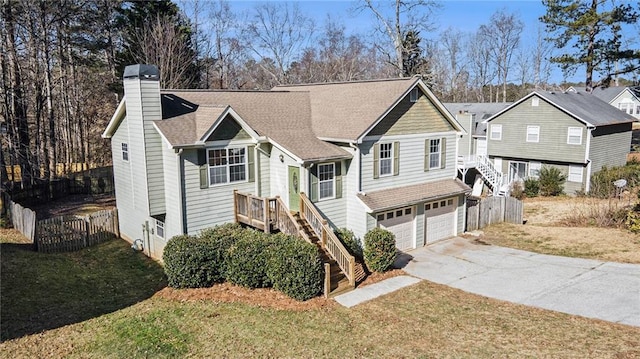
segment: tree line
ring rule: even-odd
[[[638,39],[625,37],[630,26],[640,33],[637,23],[640,4],[600,0],[542,0],[547,11],[537,29],[526,29],[519,16],[505,9],[495,12],[474,33],[463,33],[453,28],[440,29],[435,19],[441,4],[431,0],[354,1],[351,14],[369,16],[372,26],[364,33],[349,33],[344,21],[328,16],[318,24],[295,3],[277,2],[259,3],[249,11],[236,12],[226,0],[190,0],[178,5],[170,0],[127,1],[122,0],[1,0],[0,39],[0,113],[2,120],[1,183],[6,183],[14,168],[19,165],[23,184],[64,175],[74,163],[106,165],[111,161],[109,142],[100,137],[122,95],[121,76],[125,65],[137,63],[155,64],[160,68],[162,88],[237,89],[269,89],[278,84],[345,81],[420,75],[442,101],[449,102],[481,102],[514,101],[534,88],[549,88],[557,85],[549,83],[552,67],[557,64],[568,74],[585,67],[585,85],[589,88],[609,85],[616,76],[626,74],[636,81],[640,66]]]

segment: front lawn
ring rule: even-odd
[[[204,289],[182,290],[164,288],[158,265],[131,251],[125,241],[113,241],[74,253],[44,255],[2,245],[2,319],[3,341],[0,350],[4,357],[138,358],[153,357],[443,357],[470,358],[511,357],[569,357],[630,358],[640,356],[640,329],[507,303],[470,294],[426,281],[350,309],[344,308],[332,301],[319,298],[301,304],[273,290],[250,290],[225,284]]]
[[[525,200],[525,216],[526,224],[518,225],[505,223],[493,225],[483,229],[484,234],[481,240],[487,243],[546,254],[594,259],[605,261],[640,264],[640,236],[622,228],[604,228],[594,224],[589,225],[589,220],[584,221],[587,225],[580,226],[575,224],[576,218],[597,217],[609,208],[622,208],[634,203],[628,199],[624,199],[617,203],[610,203],[615,200],[601,200],[590,198],[572,197],[533,198]]]

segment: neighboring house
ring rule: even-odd
[[[478,172],[474,170],[476,166],[477,155],[486,156],[487,154],[486,125],[484,121],[496,113],[506,108],[513,103],[506,102],[504,103],[444,103],[445,107],[452,113],[464,129],[466,133],[462,135],[459,142],[458,159],[458,169],[465,183],[471,184]]]
[[[558,167],[567,177],[564,189],[566,194],[573,194],[577,191],[590,191],[590,176],[605,166],[619,166],[625,164],[630,145],[633,117],[612,107],[595,96],[582,92],[570,92],[560,93],[535,91],[486,120],[488,127],[488,140],[487,153],[495,168],[504,175],[504,182],[508,183],[528,177],[537,177],[542,165]]]
[[[160,90],[157,68],[147,64],[126,67],[123,78],[125,94],[103,135],[112,142],[116,197],[122,237],[130,241],[141,239],[152,257],[160,258],[167,239],[178,234],[196,234],[206,228],[234,220],[234,190],[264,197],[280,196],[293,212],[298,208],[300,192],[305,192],[332,227],[348,227],[361,239],[367,231],[377,226],[385,227],[395,233],[398,248],[402,250],[414,248],[463,232],[465,219],[465,195],[471,189],[456,178],[457,137],[465,133],[463,129],[419,78],[276,87],[271,91],[244,91]]]
[[[602,88],[600,87],[596,88],[590,93],[593,95],[615,107],[640,120],[640,86],[628,87],[617,86],[615,87]],[[586,92],[586,87],[570,87],[566,92]]]

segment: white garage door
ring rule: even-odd
[[[455,235],[456,221],[455,210],[457,206],[457,199],[453,198],[437,201],[425,204],[425,243],[428,244],[451,237]]]
[[[396,239],[396,247],[400,250],[415,249],[414,232],[414,212],[413,208],[409,207],[377,214],[378,225],[388,230],[394,234]]]

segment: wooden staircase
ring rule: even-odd
[[[320,253],[321,260],[323,264],[326,263],[330,265],[330,288],[329,297],[333,297],[340,294],[353,290],[348,279],[342,271],[337,263],[322,246],[320,238],[317,237],[310,224],[296,212],[297,213],[292,213],[301,230],[312,243],[317,246]]]

